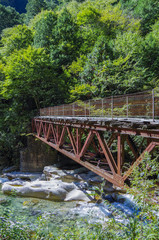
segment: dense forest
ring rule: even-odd
[[[30,123],[32,116],[38,113],[39,108],[67,103],[75,101],[112,95],[130,93],[154,88],[158,87],[159,75],[159,4],[158,0],[79,0],[75,1],[63,0],[28,0],[25,13],[24,9],[25,1],[20,6],[19,1],[1,1],[0,8],[0,112],[0,161],[7,160],[9,165],[18,162],[19,156],[19,150],[25,146],[26,139],[25,134],[30,132]],[[19,7],[18,12],[13,8],[15,2]]]

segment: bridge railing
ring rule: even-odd
[[[82,117],[80,116],[87,117],[108,117],[113,118],[117,117],[136,118],[145,118],[154,120],[159,118],[159,93],[156,89],[151,91],[147,91],[139,93],[123,95],[119,96],[113,96],[100,99],[93,99],[82,102],[83,101],[78,101],[70,104],[66,104],[58,106],[44,108],[40,109],[40,116],[63,116]]]

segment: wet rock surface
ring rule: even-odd
[[[123,221],[123,215],[132,216],[135,210],[131,196],[115,192],[111,184],[107,182],[103,185],[103,179],[90,171],[82,167],[79,167],[75,169],[60,169],[56,165],[45,167],[43,173],[39,174],[17,172],[7,173],[3,175],[2,188],[2,193],[0,190],[0,209],[5,209],[6,207],[13,212],[16,217],[23,216],[25,224],[34,224],[35,220],[40,216],[45,219],[49,219],[50,226],[53,227],[67,225],[72,222],[83,219],[87,219],[91,223],[99,222],[104,223],[110,218],[115,218],[115,220]],[[100,199],[97,193],[98,191],[100,194]],[[12,175],[12,179],[9,177]],[[83,224],[83,220],[82,220],[81,224]]]
[[[10,194],[14,192],[15,192],[16,195],[26,197],[32,197],[50,200],[57,201],[89,201],[89,199],[84,192],[78,189],[75,184],[71,183],[66,183],[59,180],[44,181],[38,180],[32,182],[28,182],[20,181],[16,180],[18,181],[7,182],[3,184],[2,188],[2,192],[5,194]]]
[[[65,182],[88,182],[91,184],[95,184],[102,183],[103,181],[102,177],[101,177],[89,170],[83,167],[77,168],[79,169],[69,170],[63,170],[56,168],[58,167],[52,166],[46,166],[45,168],[44,166],[44,171],[43,171],[45,175],[47,180],[53,179],[60,180],[61,180]]]
[[[3,176],[4,178],[8,178],[8,180],[19,179],[27,181],[32,181],[38,179],[42,177],[42,173],[32,173],[28,172],[30,173],[16,172],[17,171],[9,173],[4,173]]]
[[[44,167],[43,173],[24,173],[20,172],[4,173],[3,175],[2,188],[2,192],[9,195],[15,193],[15,195],[23,197],[30,197],[49,200],[62,202],[67,201],[76,201],[95,202],[100,203],[103,201],[100,199],[96,199],[93,194],[96,192],[96,188],[99,188],[100,192],[100,187],[103,180],[102,178],[94,173],[83,167],[79,167],[75,169],[60,169],[55,165],[49,166]],[[116,195],[113,195],[114,189],[111,183],[106,182],[106,183],[103,187],[104,192],[101,197],[111,203],[118,201]],[[119,202],[123,201],[121,197]],[[6,180],[7,177],[9,181]]]

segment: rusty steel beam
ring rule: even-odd
[[[58,131],[60,131],[59,127],[61,126],[57,125],[56,125],[55,129],[57,130],[55,130],[56,136],[56,140],[57,144],[59,144],[60,132]]]
[[[140,164],[143,159],[146,152],[150,153],[154,148],[156,145],[156,143],[155,142],[151,142],[143,152],[134,163],[128,170],[124,175],[123,177],[124,181],[127,179],[134,169],[136,167]]]
[[[88,122],[87,124],[76,124],[72,123],[72,126],[66,122],[52,121],[46,121],[43,119],[33,119],[32,125],[33,135],[53,148],[87,168],[101,176],[115,185],[121,187],[124,185],[124,181],[129,177],[135,167],[139,165],[143,158],[146,152],[152,152],[157,144],[159,147],[159,130],[132,129],[126,130],[122,128],[120,131],[118,126],[111,127],[105,126],[100,126],[92,125]],[[130,167],[127,172],[126,171],[122,177],[122,167],[124,163],[124,143],[126,140],[128,144],[135,157],[135,160]],[[131,138],[131,137],[135,132],[135,135],[143,136],[143,143],[146,136],[148,146],[139,157],[139,150]],[[115,160],[111,152],[110,147],[112,143],[116,138],[117,136],[117,159]],[[107,143],[103,135],[106,130],[112,132],[112,136],[110,138]]]
[[[122,177],[121,176],[117,174],[113,175],[109,173],[105,170],[98,168],[100,167],[96,167],[92,164],[88,162],[84,161],[83,161],[77,156],[69,152],[64,149],[59,148],[56,144],[54,144],[51,142],[47,142],[44,138],[40,137],[35,134],[32,134],[36,137],[45,143],[52,147],[66,156],[70,158],[78,163],[83,166],[94,172],[105,179],[117,186],[122,187],[124,186],[124,182]]]
[[[58,143],[57,138],[57,136],[53,125],[51,123],[51,129],[53,134],[54,140],[56,144]]]
[[[139,156],[139,154],[136,146],[134,142],[130,136],[128,135],[126,139],[127,142],[131,150],[135,157],[136,160]]]
[[[77,154],[78,156],[81,151],[81,136],[82,134],[80,129],[78,128],[76,128],[76,144],[77,148],[76,146],[77,150]]]
[[[66,128],[69,136],[69,138],[71,142],[71,144],[73,148],[75,155],[77,153],[76,150],[76,145],[71,131],[69,127]]]
[[[159,139],[159,131],[156,129],[139,129],[123,127],[113,126],[113,127],[109,125],[107,126],[108,125],[101,126],[101,125],[81,123],[68,122],[54,121],[44,120],[45,122],[54,124],[61,125],[70,126],[76,128],[92,130],[105,131],[109,131],[114,133],[118,133],[120,132],[122,134],[135,136],[136,135],[141,136],[147,138]],[[37,119],[35,120],[40,122],[43,120],[39,119]]]
[[[101,133],[97,132],[96,131],[96,135],[100,145],[102,149],[108,163],[113,174],[116,174],[117,172],[117,166],[113,157],[105,141],[104,140],[104,139]]]
[[[121,174],[121,168],[124,162],[124,138],[125,136],[118,134],[117,139],[117,145],[118,149],[117,154],[117,173],[120,174]]]
[[[66,127],[64,126],[62,130],[62,131],[58,145],[60,146],[58,147],[62,147],[64,141],[64,137],[66,132]]]
[[[90,131],[86,140],[84,144],[82,149],[81,150],[80,154],[79,155],[80,158],[83,157],[87,150],[95,134],[91,131]]]
[[[113,133],[108,141],[108,147],[110,147],[115,139],[116,139],[116,134]]]

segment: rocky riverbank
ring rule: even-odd
[[[94,186],[99,186],[104,181],[101,177],[90,171],[85,168],[81,167],[73,170],[60,169],[55,166],[46,166],[42,174],[38,173],[22,173],[18,172],[4,173],[3,175],[5,182],[2,185],[2,192],[5,194],[13,194],[13,191],[17,196],[28,197],[35,197],[35,198],[51,200],[56,201],[83,201],[90,202],[94,200],[94,196],[91,196],[92,191],[91,191]],[[113,191],[111,184],[104,185],[105,191]],[[9,181],[6,180],[7,177]]]

